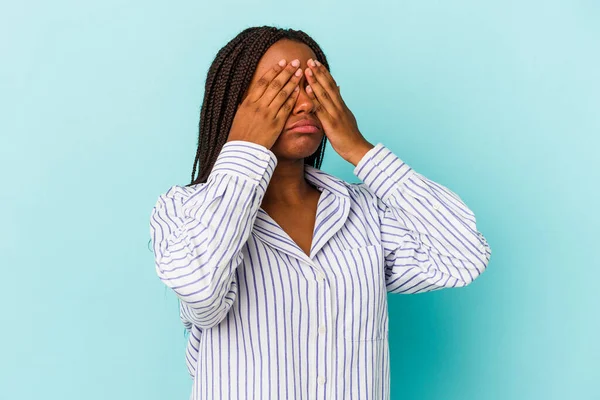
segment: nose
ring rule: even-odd
[[[299,83],[299,93],[295,102],[294,107],[293,113],[297,114],[302,112],[309,113],[313,112],[315,107],[314,101],[310,98],[305,89],[305,78],[303,77]]]

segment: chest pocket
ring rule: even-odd
[[[387,332],[388,326],[387,295],[385,282],[384,263],[381,244],[364,246],[352,249],[342,250],[338,258],[343,264],[342,269],[343,279],[340,283],[340,307],[343,314],[342,327],[344,338],[351,341],[361,341],[380,340],[384,338]]]

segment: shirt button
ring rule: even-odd
[[[439,210],[440,208],[440,204],[436,203],[435,204],[434,202],[433,207],[435,210]]]
[[[318,379],[318,383],[322,385],[325,383],[325,377],[321,376],[319,376]]]
[[[375,157],[375,159],[380,162],[383,160],[383,155],[379,153],[379,155],[378,153]]]
[[[326,332],[326,328],[325,325],[321,325],[319,328],[319,332],[320,334],[324,334]]]
[[[320,283],[321,282],[325,279],[324,275],[320,272],[317,272],[317,279]]]

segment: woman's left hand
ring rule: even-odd
[[[308,95],[315,104],[315,113],[322,125],[324,132],[333,148],[341,157],[355,165],[357,164],[365,153],[374,146],[363,137],[358,128],[357,122],[353,114],[346,105],[341,96],[339,87],[327,69],[320,62],[310,59],[306,62],[309,66],[304,72],[309,85],[306,90]]]

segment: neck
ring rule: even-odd
[[[278,163],[271,178],[263,199],[262,203],[267,206],[271,205],[284,206],[296,206],[301,205],[306,202],[307,196],[316,189],[305,179],[304,162],[304,158],[298,160],[282,161]]]

